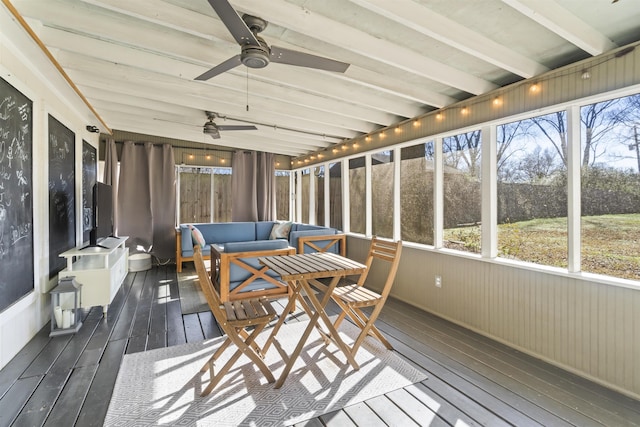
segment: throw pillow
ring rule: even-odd
[[[191,233],[193,244],[194,246],[199,245],[203,249],[206,243],[206,242],[200,230],[194,226],[193,225],[189,225],[190,231],[191,229]]]
[[[273,226],[270,235],[270,239],[288,239],[290,230],[292,226],[292,222],[276,222]]]

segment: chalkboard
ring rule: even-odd
[[[49,271],[50,278],[54,276],[66,266],[66,260],[58,256],[69,249],[75,247],[75,175],[74,171],[75,161],[75,134],[49,114],[48,123],[49,139]]]
[[[82,195],[83,217],[83,242],[90,240],[90,232],[93,227],[93,188],[96,182],[97,176],[97,159],[96,148],[83,139],[82,156]]]
[[[32,154],[33,150],[32,117],[32,101],[0,77],[0,312],[33,290],[34,286],[33,215],[32,186]]]

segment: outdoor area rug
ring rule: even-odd
[[[246,356],[242,356],[209,396],[200,397],[200,392],[208,385],[209,373],[200,374],[199,370],[214,351],[224,341],[222,337],[205,341],[125,355],[123,359],[105,421],[105,426],[162,425],[203,426],[270,426],[291,425],[386,393],[426,379],[426,375],[394,352],[388,350],[376,340],[368,337],[355,357],[361,368],[355,371],[333,343],[326,347],[315,328],[281,389],[276,390]],[[278,345],[290,355],[308,322],[298,322],[284,325],[277,335]],[[272,345],[264,359],[277,380],[284,367],[277,345]],[[340,333],[346,343],[353,343],[358,329],[347,321],[340,326]],[[226,349],[217,367],[221,367],[236,349]],[[259,337],[260,344],[268,337],[268,330]]]
[[[200,288],[197,273],[193,264],[194,263],[187,263],[183,268],[182,272],[177,273],[178,279],[178,284],[182,314],[189,314],[210,311],[205,297]]]

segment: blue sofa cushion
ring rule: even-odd
[[[292,231],[289,236],[289,241],[291,246],[298,250],[298,243],[299,237],[306,236],[312,236],[333,235],[337,234],[335,229],[323,227],[319,229],[309,229],[298,231]],[[339,253],[338,245],[333,245],[327,252]],[[305,253],[315,252],[316,251],[310,248],[306,248]],[[319,246],[323,245],[323,241],[316,242]],[[328,241],[325,241],[324,244],[328,244]]]
[[[255,240],[268,240],[273,226],[277,221],[260,221],[255,223],[256,229],[256,236]]]
[[[233,253],[254,251],[258,251],[278,249],[284,249],[288,247],[288,241],[283,239],[277,239],[275,240],[262,240],[238,242],[229,242],[224,245],[224,251],[227,253]]]
[[[292,226],[291,231],[299,231],[320,230],[330,230],[330,228],[318,225],[305,224],[299,223],[294,223]]]
[[[255,222],[231,222],[227,223],[212,223],[205,227],[199,227],[208,244],[215,243],[242,242],[245,241],[252,241],[256,240],[255,226]]]

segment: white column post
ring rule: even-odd
[[[400,195],[401,187],[400,183],[401,177],[401,148],[396,147],[393,151],[394,166],[393,197],[393,240],[401,240],[401,208]]]
[[[567,108],[567,142],[568,148],[567,175],[568,179],[567,183],[568,207],[568,272],[577,272],[581,271],[581,244],[580,240],[581,214],[581,181],[580,177],[581,167],[580,128],[581,126],[580,107],[575,105]]]
[[[443,248],[443,228],[444,224],[443,219],[444,188],[443,183],[444,178],[443,169],[443,141],[441,137],[434,138],[434,186],[433,190],[434,206],[434,248]]]

